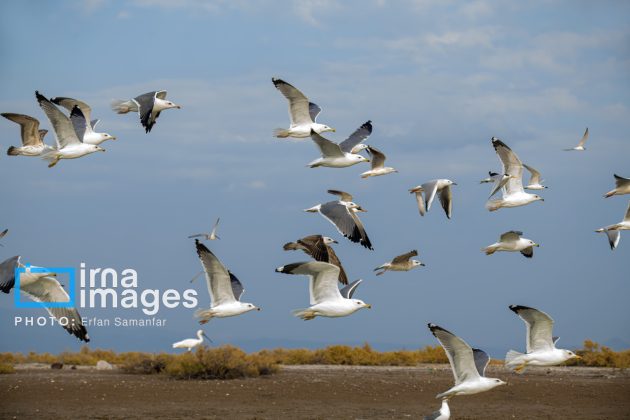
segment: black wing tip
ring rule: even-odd
[[[372,121],[370,120],[366,121],[361,127],[366,129],[371,133],[373,129]]]
[[[42,101],[48,101],[48,99],[44,96],[37,90],[36,89],[35,94],[36,98],[39,104],[40,102],[40,105]]]
[[[519,311],[524,310],[528,310],[533,309],[533,308],[522,305],[517,305],[511,304],[513,305],[509,305],[509,309],[513,311],[514,313],[518,314]]]
[[[283,84],[287,85],[289,84],[282,79],[273,77],[272,78],[272,83],[273,83],[276,88],[277,86]]]
[[[435,337],[436,331],[442,331],[451,334],[449,331],[437,325],[432,323],[428,323],[427,325],[430,330]]]
[[[293,270],[305,263],[303,262],[298,262],[296,263],[292,263],[281,266],[275,269],[275,273],[276,272],[287,274],[293,274]]]
[[[197,239],[195,239],[195,244],[198,255],[201,256],[201,253],[204,252],[211,252],[206,246]]]
[[[504,142],[496,137],[492,137],[491,142],[492,140],[492,144],[495,149],[495,150],[499,147],[504,147],[510,150],[511,150]]]

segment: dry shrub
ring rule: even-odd
[[[581,359],[572,359],[566,362],[567,365],[572,366],[606,367],[622,368],[626,368],[630,367],[630,350],[625,350],[617,352],[605,346],[601,346],[597,343],[590,340],[584,340],[583,349],[574,352],[583,358]]]
[[[6,363],[0,363],[0,374],[10,374],[15,373],[15,370],[12,364]]]

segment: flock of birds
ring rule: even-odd
[[[38,156],[47,160],[51,168],[61,160],[79,158],[103,149],[99,144],[116,138],[109,134],[94,131],[99,120],[91,120],[91,108],[83,101],[65,97],[47,98],[36,91],[36,100],[52,126],[56,140],[53,146],[43,143],[47,130],[39,129],[39,121],[28,115],[9,113],[0,114],[21,126],[22,146],[11,146],[6,153],[11,156]],[[326,132],[334,132],[335,128],[316,122],[322,108],[311,102],[300,90],[280,79],[272,78],[273,84],[289,102],[290,127],[275,129],[274,134],[279,138],[311,139],[322,155],[309,163],[309,167],[343,168],[369,161],[372,169],[361,173],[362,179],[397,172],[394,168],[385,166],[386,154],[365,142],[372,133],[372,121],[365,122],[344,141],[336,143],[321,136]],[[282,247],[287,251],[301,250],[313,260],[286,264],[275,269],[279,273],[308,276],[309,280],[310,307],[294,311],[295,316],[308,321],[317,317],[343,317],[372,306],[353,296],[362,279],[351,282],[332,246],[338,242],[332,238],[316,234],[287,243]],[[490,357],[483,351],[469,346],[465,341],[440,326],[429,323],[428,328],[446,351],[455,378],[455,386],[437,396],[442,399],[442,408],[424,419],[447,419],[451,416],[448,401],[452,396],[475,394],[505,384],[502,380],[484,376]],[[194,234],[196,252],[203,270],[190,281],[204,274],[211,301],[211,307],[194,312],[201,325],[213,319],[240,315],[260,308],[251,303],[241,302],[244,286],[198,238],[209,241],[218,239],[218,218],[210,233]],[[492,136],[491,143],[502,165],[502,173],[489,172],[489,177],[479,181],[493,185],[485,207],[490,211],[527,205],[536,201],[545,201],[540,195],[526,192],[546,189],[539,171],[521,162],[515,152],[500,139]],[[526,353],[509,350],[505,359],[505,366],[521,374],[527,366],[551,366],[579,356],[568,350],[555,348],[557,337],[552,336],[553,319],[543,312],[526,306],[512,305],[508,307],[526,323]],[[20,256],[15,256],[0,263],[0,289],[7,294],[15,286],[15,268],[24,268],[20,281],[21,290],[34,300],[44,302],[68,302],[68,295],[53,273],[30,269],[37,267],[21,265]],[[358,214],[365,211],[346,191],[328,190],[336,199],[310,207],[305,212],[318,213],[335,226],[338,232],[349,240],[371,250],[372,244]],[[137,112],[147,134],[151,131],[162,111],[182,107],[166,99],[166,90],[145,93],[129,100],[115,100],[111,109],[120,114]],[[433,179],[409,189],[415,196],[420,216],[427,214],[437,196],[448,220],[452,215],[452,187],[458,185],[449,179]],[[501,251],[518,252],[531,259],[536,242],[523,237],[521,231],[509,231],[500,235],[500,239],[482,250],[488,255]],[[53,317],[69,320],[63,327],[81,340],[88,342],[89,337],[76,308],[46,308]],[[374,268],[377,276],[389,271],[408,271],[426,264],[411,258],[418,256],[418,250],[412,250]],[[619,244],[620,230],[630,230],[630,203],[622,221],[596,230],[607,234],[612,250]],[[604,196],[630,194],[630,179],[614,175],[616,187]],[[186,339],[173,344],[173,348],[184,348],[189,351],[201,344],[206,336],[203,330],[198,330],[196,339]],[[589,135],[588,127],[577,146],[566,150],[583,152]],[[523,169],[530,173],[529,183],[523,185]],[[7,234],[6,230],[0,233],[0,239]],[[370,158],[360,155],[364,150]],[[68,116],[58,106],[69,112]],[[500,198],[492,198],[500,192]]]

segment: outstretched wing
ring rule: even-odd
[[[518,157],[507,145],[497,138],[493,137],[492,140],[492,144],[503,166],[503,173],[511,175],[505,186],[505,195],[510,195],[515,193],[524,192],[522,182],[523,165]]]
[[[312,121],[315,122],[317,117],[322,110],[323,109],[316,104],[311,102],[309,102],[309,114],[311,118]]]
[[[347,299],[351,299],[356,289],[362,281],[362,279],[357,279],[340,290],[340,294],[345,298]]]
[[[386,157],[382,152],[372,146],[367,146],[367,150],[370,155],[371,159],[371,170],[383,168],[384,166],[385,161]]]
[[[315,143],[318,147],[321,153],[322,157],[344,157],[344,154],[339,145],[329,140],[324,138],[311,129],[311,138]]]
[[[473,351],[473,356],[476,368],[480,376],[485,376],[485,370],[490,361],[490,357],[487,353],[480,349],[475,348]]]
[[[330,194],[339,196],[341,201],[350,202],[352,201],[353,197],[351,194],[343,191],[330,189],[326,191]]]
[[[15,270],[19,265],[20,256],[14,256],[0,263],[0,291],[8,294],[14,286],[15,282]]]
[[[391,261],[392,265],[393,265],[405,262],[409,260],[410,258],[418,255],[418,251],[417,250],[413,250],[409,252],[396,257]]]
[[[371,121],[368,121],[362,125],[345,140],[339,144],[340,147],[343,152],[350,153],[354,147],[365,140],[371,135],[372,131],[372,125]]]
[[[583,147],[589,136],[589,131],[588,126],[585,131],[583,136],[579,142],[577,147]]]
[[[43,144],[39,134],[39,121],[36,119],[28,115],[11,113],[3,113],[0,115],[20,125],[21,131],[21,137],[23,146],[35,146]]]
[[[289,113],[291,124],[290,126],[311,124],[313,120],[310,115],[309,102],[308,98],[299,90],[290,84],[281,79],[271,78],[274,85],[285,97],[289,102]]]
[[[510,305],[509,309],[516,313],[525,323],[527,327],[527,336],[526,341],[527,349],[527,353],[540,350],[550,350],[554,348],[554,344],[552,336],[553,322],[552,318],[545,313],[534,308],[518,305]]]
[[[480,377],[475,362],[472,348],[463,340],[450,332],[434,324],[428,324],[429,329],[438,340],[444,349],[451,365],[456,384],[457,385],[468,380],[476,379]]]
[[[203,268],[209,293],[211,298],[213,307],[225,303],[233,302],[237,300],[233,291],[231,277],[228,271],[213,253],[203,244],[196,239],[195,242],[197,253]]]

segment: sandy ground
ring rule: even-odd
[[[270,419],[397,419],[420,418],[440,407],[434,396],[452,385],[452,376],[447,365],[428,365],[412,368],[378,367],[308,366],[285,367],[276,375],[251,379],[224,381],[176,380],[156,375],[130,375],[112,371],[79,370],[21,369],[15,374],[0,375],[0,418],[88,418],[111,419],[146,418]],[[596,368],[561,368],[529,370],[521,376],[490,366],[488,374],[508,381],[508,385],[483,394],[453,398],[451,404],[452,419],[630,419],[630,372]]]

